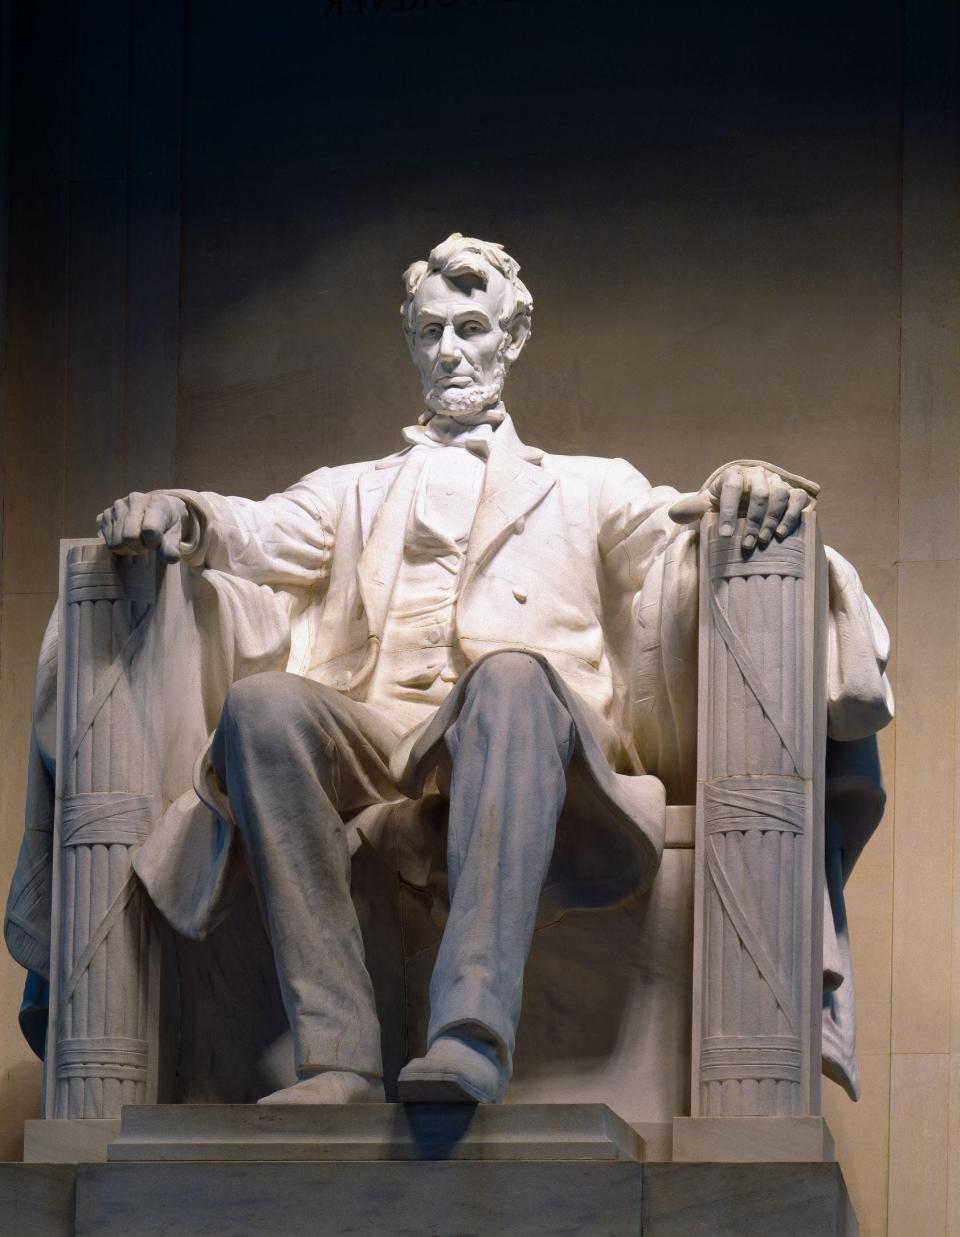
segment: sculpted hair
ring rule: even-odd
[[[479,286],[487,288],[490,267],[496,270],[507,280],[504,310],[500,320],[501,327],[506,330],[519,318],[525,319],[529,325],[533,309],[532,296],[519,277],[519,264],[498,243],[485,241],[455,232],[432,250],[427,260],[414,262],[404,273],[405,295],[401,310],[404,331],[408,337],[413,337],[412,307],[413,299],[424,278],[430,273],[439,273],[452,283],[468,288]]]

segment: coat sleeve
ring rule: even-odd
[[[258,501],[184,489],[169,489],[162,492],[182,498],[193,516],[193,532],[181,547],[181,555],[191,566],[214,569],[260,584],[314,588],[325,584],[329,574],[336,524],[336,503],[327,468],[308,475],[286,490]]]
[[[604,568],[605,601],[610,619],[610,643],[624,702],[623,725],[643,770],[658,777],[666,786],[668,803],[691,803],[695,792],[697,710],[697,531],[677,524],[668,515],[669,508],[681,495],[671,487],[654,487],[625,460],[612,461],[601,495],[598,517],[599,546]]]

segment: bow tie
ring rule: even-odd
[[[458,433],[444,432],[445,427],[438,427],[431,433],[432,420],[426,428],[418,425],[404,428],[402,434],[405,440],[412,445],[434,448],[447,447],[461,447],[484,459],[488,457],[495,426],[492,422],[484,422],[467,430],[460,429]]]

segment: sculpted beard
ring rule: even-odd
[[[476,383],[466,388],[432,385],[426,393],[425,401],[429,410],[435,414],[444,414],[452,420],[469,423],[472,418],[479,417],[487,410],[499,403],[507,373],[507,366],[504,358],[509,339],[505,340],[498,351],[491,383]]]

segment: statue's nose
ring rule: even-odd
[[[461,354],[456,334],[453,325],[449,323],[444,328],[440,341],[439,358],[444,364],[453,364],[460,360]]]

